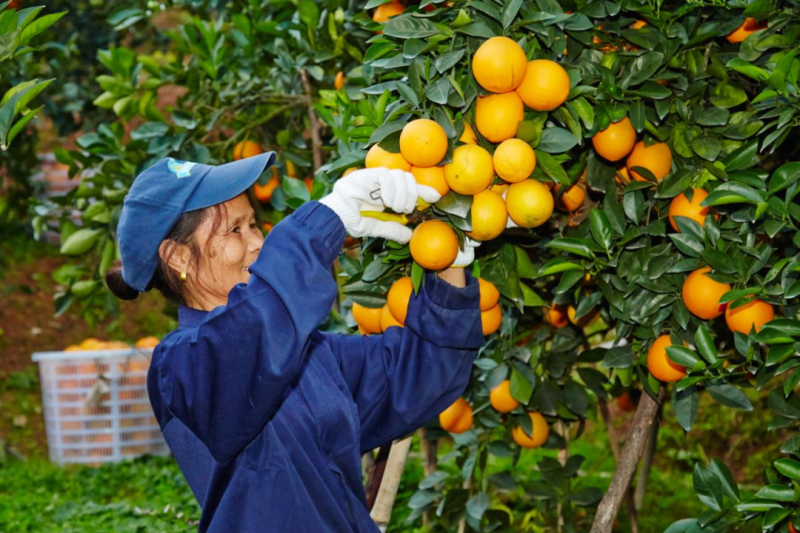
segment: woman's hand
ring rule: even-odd
[[[419,198],[429,203],[436,203],[441,197],[435,189],[417,184],[412,174],[398,170],[375,168],[358,170],[338,180],[335,184],[332,192],[319,201],[333,210],[342,221],[348,233],[354,237],[380,237],[403,243],[410,241],[412,230],[397,222],[380,220],[361,216],[361,211],[382,210],[387,207],[397,213],[413,213]]]

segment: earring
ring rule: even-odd
[[[180,273],[180,278],[183,283],[185,283],[187,280],[187,272],[184,270],[183,269]]]

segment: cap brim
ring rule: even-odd
[[[266,152],[259,155],[213,167],[201,180],[194,192],[187,202],[185,211],[191,211],[208,207],[226,202],[247,191],[257,180],[261,174],[275,163],[276,157],[276,152]]]

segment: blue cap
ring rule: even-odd
[[[117,230],[122,266],[122,276],[127,285],[140,292],[146,292],[157,267],[159,246],[172,230],[183,213],[200,209],[226,202],[244,192],[253,185],[262,173],[274,164],[276,157],[275,152],[268,152],[256,156],[217,166],[208,165],[165,158],[138,175],[125,198]]]

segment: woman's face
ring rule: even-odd
[[[197,243],[201,254],[198,269],[192,273],[193,265],[189,267],[188,289],[189,297],[187,302],[192,307],[208,310],[227,303],[229,293],[237,283],[247,283],[250,277],[248,268],[255,260],[260,252],[264,237],[256,222],[255,213],[246,195],[242,194],[222,204],[220,212],[220,223],[213,234],[214,219],[209,215],[200,225],[196,234]]]

